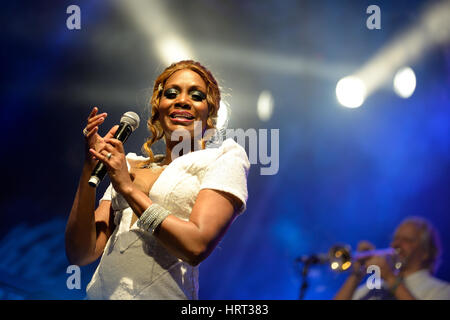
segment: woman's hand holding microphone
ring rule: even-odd
[[[108,174],[115,190],[120,193],[124,193],[128,191],[132,183],[128,170],[125,154],[122,142],[113,138],[119,126],[117,125],[113,126],[105,136],[101,137],[98,133],[99,126],[103,123],[107,115],[106,113],[97,114],[98,108],[94,107],[88,118],[87,124],[83,132],[85,139],[85,160],[93,169],[99,160],[101,162],[107,167]]]

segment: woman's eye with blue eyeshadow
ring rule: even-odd
[[[195,90],[191,92],[191,96],[194,101],[201,101],[205,99],[206,97],[206,96],[203,92]]]
[[[173,99],[177,96],[178,92],[179,91],[173,88],[169,88],[171,89],[167,89],[164,93],[164,96],[169,99]]]

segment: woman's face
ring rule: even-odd
[[[167,79],[160,102],[159,109],[159,120],[167,138],[170,139],[171,133],[177,129],[182,128],[189,131],[192,139],[194,137],[194,122],[201,121],[202,134],[205,129],[208,116],[208,105],[206,97],[207,89],[206,84],[199,74],[189,69],[184,69],[176,72]]]

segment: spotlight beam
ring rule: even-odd
[[[412,64],[423,56],[427,50],[439,45],[446,43],[450,40],[450,1],[441,1],[426,9],[419,20],[419,24],[401,34],[383,48],[361,68],[353,75],[364,82],[366,89],[366,97],[391,80],[395,72],[402,67]]]
[[[239,48],[231,46],[226,46],[222,44],[214,44],[210,43],[200,43],[196,46],[199,52],[205,60],[211,59],[213,56],[215,61],[219,61],[226,65],[242,68],[248,68],[251,70],[259,70],[273,74],[290,75],[310,75],[315,77],[334,81],[336,78],[345,73],[350,69],[355,69],[354,65],[337,64],[315,59],[311,59],[306,57],[280,54],[261,50]]]
[[[144,0],[122,1],[116,1],[129,15],[131,21],[134,22],[141,32],[147,36],[149,45],[149,51],[157,53],[164,65],[168,65],[174,62],[185,59],[196,59],[194,53],[189,44],[180,37],[177,30],[181,30],[177,24],[175,19],[170,17],[165,7],[162,2],[157,0],[149,1]]]

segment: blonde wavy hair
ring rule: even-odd
[[[220,102],[221,96],[219,87],[217,82],[210,71],[204,66],[198,62],[193,60],[183,60],[172,64],[163,71],[157,78],[154,83],[152,96],[150,102],[151,116],[147,121],[147,127],[151,134],[151,135],[142,146],[142,151],[148,155],[150,159],[142,164],[143,167],[155,161],[154,155],[151,146],[165,136],[159,120],[159,111],[158,109],[166,81],[176,72],[181,70],[188,69],[197,73],[204,81],[207,88],[206,97],[208,105],[208,116],[206,129],[215,129],[216,127],[218,111],[220,106]],[[208,137],[204,136],[201,141],[201,146],[204,150],[206,141]]]

